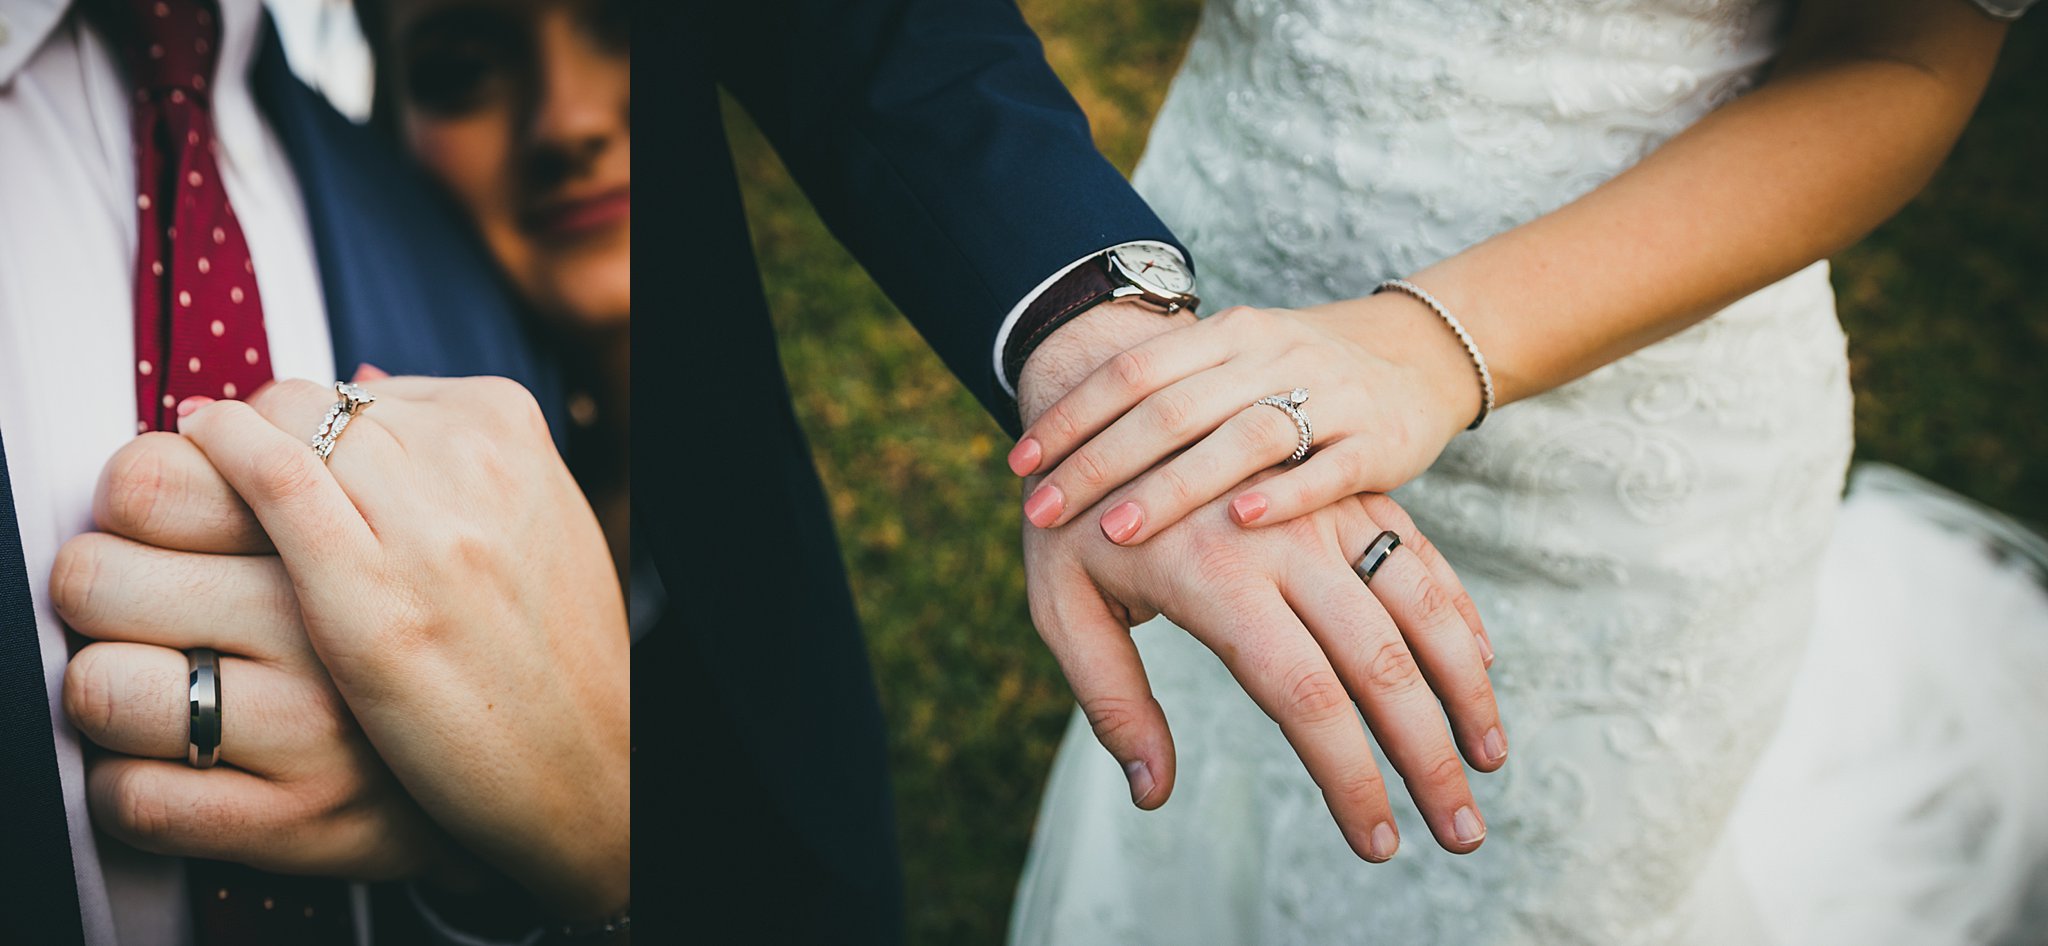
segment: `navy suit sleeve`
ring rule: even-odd
[[[1040,45],[1011,0],[716,0],[706,12],[708,51],[717,78],[763,130],[826,223],[974,394],[1006,425],[1016,410],[997,382],[991,362],[995,335],[1008,311],[1053,272],[1090,252],[1133,239],[1179,242],[1093,144],[1086,117],[1047,64]]]

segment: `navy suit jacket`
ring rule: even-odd
[[[559,438],[564,428],[559,374],[532,343],[512,297],[477,239],[439,192],[384,141],[340,115],[290,73],[273,32],[256,59],[252,81],[260,107],[286,149],[302,191],[319,263],[339,378],[349,377],[365,361],[394,374],[454,376],[493,374],[519,380],[535,392]],[[0,689],[0,864],[0,942],[47,944],[80,942],[79,910],[61,798],[56,796],[47,704],[39,686]],[[48,576],[27,576],[0,439],[0,662],[40,664],[28,588]],[[377,943],[407,942],[420,936],[417,917],[391,915],[404,898],[379,896]]]
[[[645,6],[636,27],[643,87],[661,90],[657,122],[640,127],[641,194],[657,201],[661,245],[641,243],[660,276],[641,280],[635,361],[662,367],[659,389],[647,383],[633,434],[636,551],[650,551],[671,602],[662,624],[636,650],[636,673],[660,676],[637,687],[638,772],[681,788],[681,798],[636,810],[636,833],[685,852],[683,857],[636,863],[636,885],[681,895],[636,902],[636,925],[674,922],[712,942],[872,943],[901,940],[905,921],[881,714],[826,505],[786,391],[723,127],[721,87],[765,133],[824,221],[997,420],[1014,427],[1014,409],[993,375],[992,348],[1001,320],[1043,279],[1072,261],[1117,242],[1174,237],[1093,145],[1086,118],[1046,63],[1039,43],[1010,0],[742,0]]]

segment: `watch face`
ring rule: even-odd
[[[1192,276],[1174,249],[1165,244],[1153,242],[1134,242],[1112,249],[1112,256],[1124,273],[1145,288],[1151,289],[1162,295],[1185,295],[1193,289]]]

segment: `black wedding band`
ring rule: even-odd
[[[1400,546],[1401,540],[1396,532],[1388,530],[1380,533],[1353,566],[1354,570],[1364,582],[1369,583],[1394,550]]]
[[[221,737],[221,685],[217,652],[208,648],[194,648],[187,651],[189,667],[189,715],[188,762],[192,767],[200,769],[210,768],[218,762]]]

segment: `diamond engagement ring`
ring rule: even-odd
[[[1389,530],[1381,532],[1369,546],[1365,553],[1354,563],[1353,569],[1365,583],[1369,583],[1394,550],[1402,544],[1397,532]]]
[[[310,441],[313,451],[324,461],[328,459],[339,437],[355,414],[376,400],[375,396],[357,385],[349,382],[335,382],[335,389],[339,400],[332,405]]]
[[[221,699],[221,682],[217,652],[208,648],[194,648],[186,651],[189,669],[188,682],[189,716],[188,741],[188,762],[193,768],[204,769],[214,766],[218,762],[222,728]]]
[[[1259,399],[1252,406],[1270,406],[1285,412],[1296,426],[1298,437],[1297,445],[1285,462],[1292,463],[1301,461],[1308,453],[1313,443],[1313,430],[1308,418],[1299,408],[1308,398],[1308,390],[1298,387],[1286,394],[1278,394]]]

